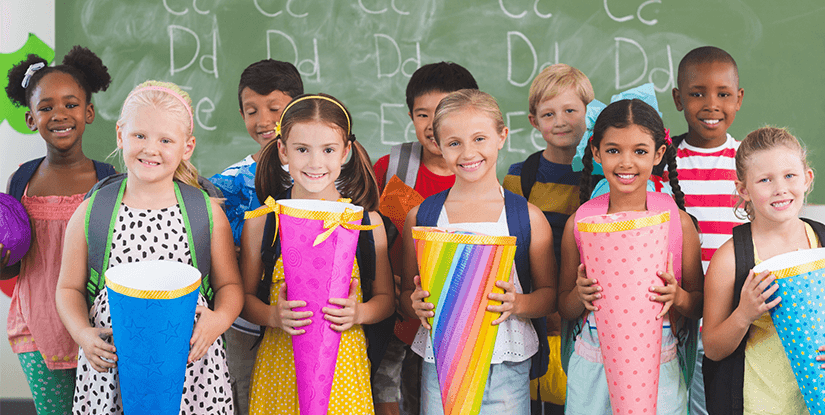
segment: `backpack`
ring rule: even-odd
[[[9,194],[20,201],[28,183],[39,166],[46,157],[41,158],[29,161],[21,165],[17,171],[12,175],[9,187]],[[95,168],[97,179],[102,180],[109,176],[117,174],[114,168],[109,164],[92,160]]]
[[[532,289],[532,281],[530,269],[529,250],[531,239],[531,230],[527,199],[504,189],[506,217],[510,235],[517,237],[516,246],[515,265],[520,283],[525,293],[530,293]],[[539,351],[532,358],[530,374],[531,379],[539,378],[546,373],[549,363],[549,347],[546,328],[546,317],[530,319],[538,335],[539,345]],[[426,199],[420,204],[416,217],[416,226],[437,226],[438,218],[450,189],[447,189]]]
[[[748,337],[747,332],[739,345],[730,355],[719,361],[714,361],[703,355],[702,368],[707,409],[709,415],[738,415],[743,413],[744,407],[743,391],[744,387],[745,353]],[[750,223],[746,223],[733,228],[733,238],[735,261],[735,277],[733,295],[733,305],[734,309],[738,306],[743,285],[750,271],[755,266],[754,248]],[[816,234],[820,241],[825,241],[825,225],[809,219],[801,218],[805,222],[809,224]]]
[[[117,216],[127,182],[125,173],[108,177],[97,184],[87,196],[89,200],[85,217],[85,230],[88,253],[87,263],[89,271],[89,277],[87,285],[87,299],[89,307],[105,285],[104,271],[108,269],[113,234]],[[176,196],[186,228],[192,263],[201,273],[202,277],[200,291],[212,308],[214,295],[210,282],[211,256],[211,235],[213,226],[211,205],[206,192],[175,180],[174,184]]]
[[[261,244],[261,259],[264,266],[264,272],[262,278],[257,287],[256,296],[266,304],[270,305],[270,293],[275,265],[281,255],[280,232],[276,234],[274,213],[269,212],[266,216],[266,221]],[[372,232],[368,231],[359,234],[356,252],[356,258],[360,271],[363,302],[367,302],[372,297],[371,282],[375,280],[376,267],[375,244]],[[374,376],[387,349],[394,325],[394,315],[378,323],[363,326],[368,345],[367,355],[371,363],[371,376]],[[291,187],[274,198],[277,200],[291,199]],[[361,225],[370,225],[369,213],[365,211],[362,220]],[[258,342],[263,338],[264,330],[259,337]],[[388,220],[384,220],[384,227],[388,225]],[[390,226],[394,229],[394,225]]]
[[[415,188],[422,155],[423,147],[420,143],[416,141],[393,146],[390,152],[387,171],[385,177],[384,183],[388,182],[390,178],[394,175],[398,176],[402,181],[411,187]]]

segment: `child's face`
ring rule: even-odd
[[[527,115],[531,125],[541,133],[549,149],[562,150],[566,151],[575,150],[582,138],[586,129],[586,106],[574,88],[568,88],[553,97],[542,102],[536,107],[536,114]]]
[[[636,191],[645,191],[648,180],[652,172],[653,167],[660,162],[666,149],[664,145],[655,149],[655,143],[650,133],[637,125],[633,124],[625,128],[618,128],[610,127],[605,132],[599,148],[591,147],[594,160],[601,163],[605,176],[609,183],[611,192],[632,193]]]
[[[809,189],[813,179],[813,171],[809,168],[805,168],[800,158],[799,150],[792,149],[785,146],[780,146],[754,153],[748,163],[744,181],[736,181],[737,190],[743,199],[752,204],[756,217],[776,222],[797,218],[804,203],[806,193]]]
[[[165,180],[172,180],[175,172],[182,160],[189,160],[195,148],[195,138],[187,134],[188,126],[178,118],[159,109],[149,106],[138,108],[132,116],[128,118],[122,126],[117,128],[117,142],[118,148],[122,149],[124,162],[129,174],[130,179],[137,179],[146,183],[161,182]]]
[[[732,64],[721,62],[710,62],[691,65],[686,69],[684,78],[679,87],[673,90],[673,97],[677,110],[682,111],[688,124],[688,144],[704,148],[713,148],[724,144],[727,138],[727,131],[734,120],[737,112],[740,108],[743,100],[744,90],[738,87],[737,75]]]
[[[249,134],[262,148],[275,137],[275,126],[279,121],[284,108],[292,99],[290,96],[278,90],[273,91],[266,95],[259,94],[247,87],[242,90],[241,94],[242,108],[240,111],[247,130]]]
[[[463,109],[446,117],[440,127],[440,149],[449,169],[456,175],[457,180],[463,180],[467,182],[475,182],[490,174],[495,175],[495,171],[498,152],[503,147],[508,131],[506,127],[501,133],[497,132],[494,120],[488,115],[483,112],[472,109]]]
[[[95,115],[93,104],[86,104],[86,94],[71,75],[60,72],[53,72],[46,75],[40,80],[32,94],[30,102],[30,110],[26,112],[26,121],[29,128],[33,131],[38,131],[46,142],[48,146],[59,151],[66,151],[81,144],[81,139],[85,129],[85,125],[93,122]]]
[[[441,156],[441,152],[438,145],[434,139],[432,124],[436,107],[440,102],[448,93],[437,91],[433,91],[416,97],[413,102],[413,111],[409,114],[413,122],[416,134],[416,138],[426,151],[437,156]]]
[[[290,176],[294,179],[294,184],[315,195],[319,198],[335,200],[338,194],[335,183],[340,174],[342,166],[346,161],[350,148],[350,144],[344,140],[342,131],[338,128],[322,122],[305,122],[296,124],[291,128],[285,142],[281,139],[277,142],[280,156],[283,163],[288,165]]]

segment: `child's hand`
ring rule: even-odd
[[[818,351],[823,354],[819,354],[816,358],[816,360],[821,362],[825,362],[825,345],[819,347]],[[825,369],[825,363],[823,363],[820,367],[821,369]]]
[[[593,301],[602,297],[601,293],[602,289],[597,283],[597,279],[589,279],[587,278],[584,264],[580,264],[577,271],[577,276],[576,285],[578,296],[587,310],[592,311],[596,311],[599,309],[592,304]]]
[[[84,329],[80,334],[78,343],[93,369],[99,372],[107,372],[109,368],[115,368],[117,359],[115,347],[106,341],[107,338],[111,338],[113,332],[111,328],[101,328],[89,327]],[[107,361],[102,359],[107,359],[112,361]]]
[[[342,332],[350,328],[356,324],[360,324],[360,308],[357,299],[357,288],[359,283],[357,279],[352,279],[350,285],[348,298],[332,298],[328,300],[330,304],[342,306],[341,309],[325,307],[321,309],[324,314],[324,318],[332,323],[331,328],[336,331]]]
[[[270,317],[270,327],[276,327],[281,329],[291,336],[303,334],[305,330],[295,328],[306,326],[312,322],[308,319],[314,314],[310,311],[297,312],[291,311],[294,308],[307,306],[305,301],[288,301],[286,295],[286,284],[284,283],[280,286],[277,305],[271,306],[272,314]]]
[[[221,334],[223,334],[222,327],[225,325],[220,322],[220,315],[209,308],[205,306],[196,306],[196,312],[198,319],[194,327],[192,336],[190,340],[190,352],[188,358],[188,363],[192,363],[198,360],[204,356],[210,347]]]
[[[663,280],[666,286],[652,286],[649,288],[650,292],[656,293],[659,295],[651,295],[650,298],[651,301],[663,303],[664,307],[660,313],[656,318],[657,320],[666,315],[681,292],[684,295],[684,291],[680,288],[676,279],[672,264],[673,258],[672,252],[668,254],[667,268],[666,272],[658,271],[657,276]]]
[[[751,324],[762,316],[762,315],[780,303],[782,297],[778,297],[769,303],[765,302],[772,294],[778,290],[779,286],[774,283],[776,277],[767,270],[757,275],[751,270],[742,287],[740,301],[737,310],[743,314],[749,324]]]
[[[495,306],[488,305],[486,309],[488,311],[501,313],[500,317],[491,323],[493,325],[498,325],[508,319],[513,312],[515,303],[516,293],[515,285],[507,281],[497,281],[496,286],[504,290],[503,294],[492,293],[487,296],[489,300],[499,301],[503,304]]]
[[[2,243],[0,243],[0,274],[7,267],[10,260],[10,250],[6,249]]]
[[[420,281],[420,276],[416,275],[414,278],[415,288],[414,292],[411,294],[412,306],[420,320],[422,324],[426,329],[431,330],[431,326],[427,323],[427,318],[434,317],[434,304],[426,302],[423,300],[429,297],[430,293],[422,289]]]

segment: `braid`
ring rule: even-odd
[[[685,211],[685,196],[678,181],[677,158],[677,151],[672,145],[668,145],[664,155],[668,168],[668,177],[675,201],[677,205],[681,210]]]
[[[591,146],[587,144],[582,161],[583,167],[579,186],[580,188],[580,206],[590,200],[590,196],[592,191],[592,185],[593,157]]]

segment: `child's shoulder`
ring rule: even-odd
[[[242,172],[249,171],[251,166],[256,163],[252,157],[252,155],[248,155],[243,159],[227,167],[220,173],[211,177],[224,176],[235,176],[242,173]]]
[[[525,163],[525,161],[521,161],[521,162],[514,163],[510,165],[508,171],[507,175],[520,176],[523,169],[523,167]]]

